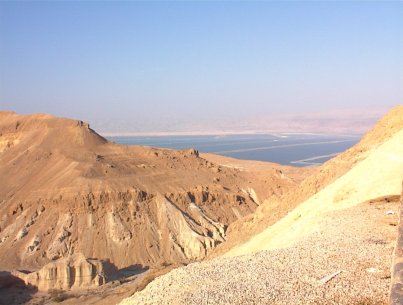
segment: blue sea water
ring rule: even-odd
[[[278,163],[285,165],[303,166],[323,163],[335,155],[349,148],[359,141],[359,136],[345,135],[298,134],[288,134],[264,134],[237,135],[179,136],[122,136],[108,137],[109,140],[119,144],[148,146],[164,148],[181,149],[195,148],[200,152],[217,154],[240,159],[266,161]]]

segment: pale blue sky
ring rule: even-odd
[[[0,109],[23,113],[42,112],[83,119],[95,123],[97,128],[108,130],[101,122],[118,119],[128,122],[138,122],[128,126],[134,131],[140,130],[142,125],[155,126],[155,130],[189,120],[207,122],[223,118],[235,120],[279,113],[329,111],[334,109],[389,106],[403,103],[403,2],[372,1],[342,2],[214,2],[91,2],[0,2]]]

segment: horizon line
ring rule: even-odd
[[[357,137],[362,136],[365,132],[348,133],[333,131],[335,132],[330,132],[292,131],[271,131],[253,130],[251,131],[188,131],[166,132],[161,131],[151,132],[98,132],[101,136],[106,137],[153,137],[176,136],[218,136],[241,135],[271,135],[277,137],[282,137],[282,135],[332,135],[352,137]]]

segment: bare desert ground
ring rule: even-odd
[[[396,228],[403,175],[403,107],[397,107],[385,117],[355,146],[325,164],[289,193],[278,198],[268,199],[260,205],[255,213],[233,223],[229,227],[227,241],[218,247],[212,254],[213,259],[179,268],[157,279],[142,291],[123,301],[121,305],[136,304],[387,304],[390,284],[392,256],[397,234]]]
[[[0,288],[3,304],[116,304],[216,304],[387,304],[390,283],[392,255],[397,235],[396,229],[403,176],[403,107],[399,106],[390,112],[355,146],[318,167],[297,168],[270,163],[240,160],[209,154],[201,154],[193,149],[181,151],[143,147],[128,147],[108,142],[83,122],[44,115],[21,116],[14,113],[0,113],[0,176],[3,182],[0,188],[2,218],[0,222]]]

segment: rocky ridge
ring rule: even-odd
[[[94,131],[85,122],[44,115],[23,116],[8,112],[0,112],[0,181],[0,269],[7,270],[22,268],[29,270],[37,270],[50,262],[79,253],[85,256],[102,260],[109,259],[118,269],[138,264],[144,266],[161,266],[173,263],[183,263],[204,258],[211,250],[226,239],[226,231],[229,224],[253,212],[267,196],[278,196],[297,185],[292,173],[285,179],[289,168],[273,165],[264,177],[257,177],[251,172],[223,166],[203,158],[193,149],[178,151],[148,147],[132,147],[119,145],[109,142]]]

